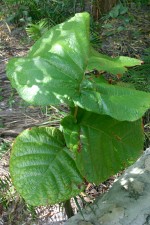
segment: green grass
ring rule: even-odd
[[[2,214],[1,218],[5,220],[5,223],[10,224],[18,225],[19,224],[34,224],[35,219],[36,221],[36,216],[35,207],[30,206],[26,204],[24,200],[19,196],[11,182],[11,181],[10,177],[6,176],[2,178],[0,178],[0,203],[2,210]],[[28,219],[28,223],[27,221]]]
[[[123,77],[121,80],[123,82],[131,84],[135,87],[135,89],[142,91],[150,92],[150,48],[149,48],[145,50],[145,53],[142,59],[144,63],[140,66],[138,66],[129,70],[128,71]]]
[[[1,141],[0,146],[0,160],[1,160],[4,154],[9,151],[11,143],[10,141],[6,139],[1,139],[3,140],[0,140]]]

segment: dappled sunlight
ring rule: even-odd
[[[52,55],[49,59],[39,57],[39,56],[35,58],[31,58],[27,57],[22,60],[16,58],[16,66],[15,70],[13,73],[13,77],[17,86],[19,86],[18,91],[22,97],[24,99],[30,102],[32,101],[38,104],[49,104],[50,101],[52,105],[53,104],[58,104],[65,101],[63,100],[69,96],[73,97],[78,90],[78,85],[77,79],[82,78],[81,72],[77,65],[70,67],[66,59],[65,64],[60,61],[62,60],[59,56],[50,54]],[[58,47],[61,51],[61,46],[56,45],[58,52]],[[72,58],[68,58],[73,64]],[[46,100],[43,101],[41,100],[46,97]],[[37,90],[33,92],[32,90]],[[35,85],[37,88],[35,89]],[[17,66],[19,64],[21,65]]]
[[[89,31],[86,27],[85,20],[83,23],[82,17],[78,18],[76,15],[74,19],[74,17],[70,19],[70,20],[55,26],[55,27],[52,28],[36,42],[29,52],[28,56],[38,56],[46,52],[53,52],[53,45],[55,45],[55,43],[66,48],[68,47],[70,51],[71,50],[77,52],[77,54],[81,54],[80,53],[78,50],[79,46],[80,48],[80,43],[77,42],[77,39],[81,39],[79,40],[83,43],[82,38],[88,38],[89,40]],[[55,49],[55,53],[59,54],[60,52],[61,54],[60,49]],[[76,35],[75,30],[79,31],[78,32],[78,38]],[[82,31],[84,32],[81,32],[81,25],[82,27]],[[40,45],[38,44],[41,43]],[[79,37],[80,34],[80,38]],[[38,45],[38,49],[37,47]],[[77,46],[77,50],[76,48]]]
[[[139,176],[145,173],[145,168],[140,168],[140,164],[138,168],[138,166],[135,167],[135,166],[128,167],[130,168],[126,170],[123,176],[124,177],[120,177],[119,180],[118,180],[122,187],[124,187],[126,190],[132,187],[134,190],[135,191],[139,192],[141,190],[142,192],[143,188],[143,183],[137,180],[137,176]]]
[[[49,51],[51,47],[57,40],[60,35],[60,31],[61,30],[57,29],[56,28],[54,32],[54,28],[53,28],[51,29],[43,36],[35,43],[29,52],[28,56],[33,56],[31,57],[35,56],[34,57],[41,55],[41,54],[46,51],[47,52]]]
[[[23,66],[17,66],[16,68],[16,72],[21,72],[23,68],[21,67]]]
[[[127,184],[127,179],[125,179],[124,177],[120,180],[120,184],[123,186]]]
[[[53,45],[50,51],[54,53],[59,55],[64,56],[64,50],[62,46],[59,44],[57,43]]]
[[[40,88],[36,85],[31,86],[33,87],[24,88],[23,93],[23,97],[25,95],[27,100],[30,102],[33,102],[34,100],[34,99],[40,91]],[[32,96],[31,94],[32,92]]]
[[[133,170],[129,173],[134,174],[143,174],[144,173],[144,169],[143,169],[137,167],[133,168]]]
[[[51,77],[47,77],[49,76],[45,77],[44,77],[42,81],[43,84],[47,84],[49,81],[50,83]]]
[[[128,189],[130,185],[130,184],[134,182],[134,178],[130,177],[128,178],[125,177],[127,176],[123,176],[120,180],[120,182],[121,186],[125,188],[127,191]]]
[[[66,100],[70,97],[66,95],[63,95],[63,98],[62,95],[56,94],[58,93],[53,92],[53,93],[56,98],[57,99],[61,102],[59,103],[64,103],[66,98]]]

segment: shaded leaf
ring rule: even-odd
[[[134,121],[142,117],[145,112],[150,108],[150,94],[145,92],[135,90],[130,88],[117,86],[118,85],[112,85],[105,82],[97,82],[96,84],[95,79],[93,83],[90,81],[86,81],[82,82],[81,94],[74,99],[75,104],[76,104],[80,107],[89,111],[94,112],[100,114],[105,114],[110,116],[118,120],[123,121],[125,120],[130,121]]]
[[[93,49],[91,49],[91,54],[88,63],[87,70],[92,70],[96,69],[101,71],[105,71],[115,75],[120,74],[124,74],[127,70],[126,66],[127,67],[132,67],[137,65],[141,65],[142,61],[141,61],[137,59],[123,56],[115,57],[117,58],[112,58],[108,56],[102,54],[98,52]]]
[[[73,116],[69,115],[71,116],[66,116],[61,122],[62,127],[63,125],[63,130],[64,136],[66,143],[67,147],[74,152],[78,149],[79,141],[79,126],[76,121],[76,120]]]
[[[77,165],[81,173],[89,182],[93,182],[97,184],[107,179],[112,175],[116,173],[131,164],[140,155],[143,148],[143,132],[141,120],[133,122],[121,122],[114,119],[108,116],[100,115],[80,110],[78,117],[78,123],[80,126],[80,137],[81,151],[76,153],[76,157]]]

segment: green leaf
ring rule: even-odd
[[[75,95],[79,93],[79,85],[83,78],[89,55],[89,13],[79,13],[69,20],[52,28],[34,44],[27,57],[21,58],[17,58],[10,60],[7,66],[7,74],[14,88],[16,88],[22,98],[32,104],[42,105],[53,104],[57,104],[61,102],[71,102],[70,98]]]
[[[81,173],[89,182],[93,182],[97,184],[107,179],[112,175],[118,172],[132,163],[140,155],[143,148],[143,132],[141,120],[133,122],[121,122],[111,118],[112,117],[92,113],[81,110],[78,115],[78,123],[80,126],[80,152],[77,152],[76,157],[77,165]]]
[[[95,112],[101,114],[102,112],[102,104],[101,97],[100,93],[96,92],[96,90],[94,88],[93,83],[87,80],[85,80],[81,83],[80,90],[80,95],[73,98],[74,102],[74,103],[80,107],[89,111]]]
[[[77,123],[75,118],[71,115],[67,116],[61,121],[61,124],[63,128],[64,137],[66,142],[67,147],[74,152],[78,149],[79,141],[79,129],[80,129],[78,124]]]
[[[76,89],[78,89],[79,83],[73,75],[65,73],[62,69],[55,65],[51,62],[45,59],[40,57],[34,58],[26,58],[14,59],[10,60],[8,67],[9,67],[7,71],[8,76],[11,81],[12,85],[18,92],[23,99],[32,104],[43,105],[53,104],[53,105],[65,102],[68,103],[70,98],[68,98],[76,94]],[[55,59],[58,63],[56,56]],[[54,56],[51,57],[54,58]]]
[[[86,66],[85,61],[87,64],[87,62],[89,55],[89,23],[90,17],[88,13],[84,12],[85,13],[78,13],[73,17],[67,21],[63,23],[57,25],[52,28],[33,45],[28,55],[31,57],[41,56],[45,55],[45,52],[49,53],[53,53],[62,57],[65,59],[64,55],[65,56],[67,57],[83,70]]]
[[[119,6],[114,7],[109,13],[109,16],[113,18],[117,18],[119,14]]]
[[[145,112],[150,108],[150,94],[145,92],[135,90],[130,88],[122,87],[116,85],[112,85],[105,82],[100,81],[96,82],[96,78],[92,84],[92,82],[87,80],[87,81],[82,82],[81,91],[81,93],[79,97],[75,98],[74,99],[75,104],[82,108],[95,113],[108,115],[118,120],[123,121],[125,120],[130,121],[134,121],[142,117]]]
[[[128,8],[123,6],[122,4],[120,5],[119,14],[121,14],[122,15],[128,12]]]
[[[117,32],[120,32],[126,29],[124,26],[120,26],[117,28]]]
[[[23,131],[16,139],[14,143],[11,155],[10,164],[10,171],[13,182],[17,190],[21,195],[29,204],[34,205],[45,205],[58,203],[66,200],[80,193],[82,189],[83,185],[82,186],[83,181],[81,176],[76,166],[71,152],[65,146],[64,139],[62,133],[58,129],[54,128],[49,128],[42,127],[38,128],[34,128]]]
[[[115,75],[120,74],[124,74],[127,70],[126,66],[127,67],[132,67],[137,65],[141,65],[142,61],[141,61],[137,59],[132,58],[123,56],[115,57],[117,58],[112,58],[108,56],[102,54],[98,52],[93,49],[91,49],[91,52],[90,57],[88,63],[87,70],[92,70],[96,69],[101,71],[105,71]]]

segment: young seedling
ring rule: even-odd
[[[47,205],[65,201],[79,194],[84,188],[85,180],[97,184],[105,180],[134,161],[141,154],[143,147],[143,131],[141,118],[146,111],[150,106],[150,94],[132,89],[111,84],[101,75],[97,77],[92,70],[106,71],[118,77],[127,71],[127,67],[132,67],[136,65],[140,65],[141,61],[127,57],[123,57],[112,58],[99,53],[91,47],[89,39],[89,14],[85,12],[77,14],[72,18],[67,21],[52,28],[37,41],[33,46],[26,57],[11,59],[7,65],[7,73],[12,85],[18,92],[21,97],[32,105],[50,105],[67,104],[70,109],[70,113],[62,119],[60,129],[49,127],[35,127],[25,130],[18,136],[14,142],[11,154],[10,163],[10,171],[12,180],[16,188],[23,198],[31,205]]]

